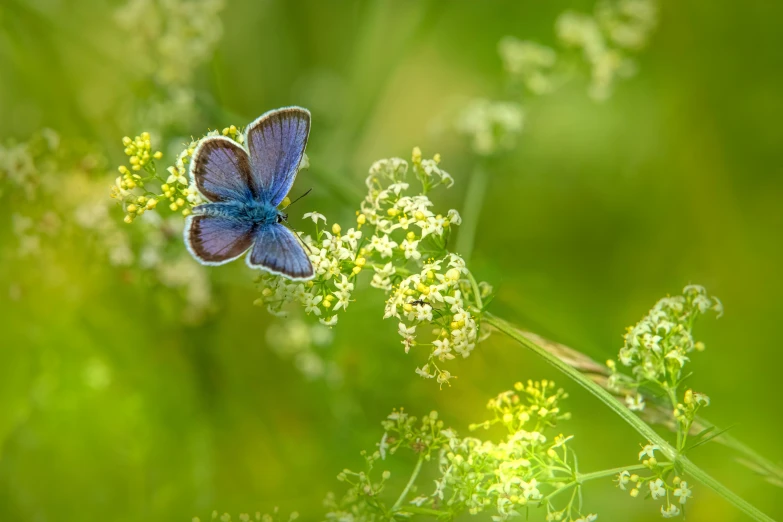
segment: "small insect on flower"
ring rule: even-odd
[[[190,169],[190,176],[198,190],[208,202],[193,208],[193,214],[187,218],[184,234],[185,242],[192,256],[204,265],[220,265],[236,259],[249,251],[246,261],[251,268],[257,268],[295,280],[307,280],[314,276],[313,266],[299,237],[286,226],[287,215],[278,207],[291,189],[303,157],[310,129],[310,112],[300,107],[288,107],[267,112],[248,126],[245,139],[247,149],[227,137],[211,136],[202,140],[194,151]]]

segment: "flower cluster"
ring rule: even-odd
[[[632,75],[635,67],[628,53],[641,50],[647,42],[652,31],[657,24],[657,5],[655,0],[605,0],[598,3],[593,16],[570,11],[561,15],[556,22],[556,30],[559,40],[565,47],[581,50],[584,58],[591,70],[591,78],[589,90],[590,96],[597,100],[605,100],[611,95],[615,79]]]
[[[197,108],[195,89],[191,86],[195,70],[209,58],[223,34],[222,26],[219,15],[225,6],[225,0],[129,0],[115,10],[114,17],[118,26],[125,34],[124,43],[126,47],[123,57],[132,65],[132,70],[149,84],[144,102],[136,107],[138,120],[157,130],[179,125],[192,120]]]
[[[115,19],[119,26],[131,35],[131,45],[138,52],[132,57],[140,62],[136,65],[155,75],[156,80],[165,85],[180,85],[189,83],[196,66],[209,58],[211,51],[222,36],[222,27],[218,16],[225,4],[224,0],[199,0],[195,1],[175,0],[131,0],[116,10]]]
[[[629,327],[625,335],[625,342],[618,355],[618,359],[621,365],[631,369],[632,376],[621,374],[615,361],[608,361],[609,368],[612,372],[609,382],[610,388],[626,392],[626,401],[631,409],[640,410],[644,409],[644,400],[638,392],[639,387],[653,385],[669,393],[675,391],[683,378],[683,369],[691,353],[705,350],[704,343],[695,341],[692,331],[695,321],[699,316],[711,311],[720,316],[723,310],[721,302],[715,297],[709,297],[705,289],[697,285],[687,285],[683,291],[683,295],[666,297],[658,301],[646,316],[633,327]]]
[[[355,226],[346,230],[337,223],[328,226],[325,216],[312,211],[303,217],[314,221],[315,235],[301,235],[316,273],[314,279],[304,282],[266,273],[256,276],[262,293],[256,304],[264,304],[270,313],[284,316],[288,303],[297,303],[327,326],[336,325],[339,311],[348,309],[359,275],[367,269],[372,271],[371,286],[390,293],[384,318],[398,318],[406,352],[414,345],[416,325],[430,323],[440,328],[432,345],[431,361],[452,359],[455,353],[466,357],[479,339],[476,304],[492,290],[486,285],[476,285],[460,257],[446,251],[450,230],[462,220],[456,210],[436,214],[427,193],[439,186],[451,187],[454,179],[440,166],[440,155],[425,160],[419,149],[414,148],[410,162],[400,158],[379,160],[370,167],[366,183],[368,192],[356,214]],[[452,378],[449,372],[426,365],[417,371],[424,377],[436,377],[441,384]],[[417,190],[411,190],[412,183],[419,185]]]
[[[496,101],[480,98],[471,101],[460,113],[455,123],[456,130],[468,138],[474,151],[480,155],[487,156],[515,146],[517,137],[522,131],[524,120],[523,108],[519,103],[510,101]]]
[[[642,463],[642,469],[650,470],[648,476],[641,476],[633,471],[625,470],[616,475],[615,483],[620,489],[629,493],[631,497],[638,497],[640,493],[654,500],[662,499],[660,511],[663,518],[674,518],[684,511],[687,500],[692,497],[692,491],[687,482],[676,474],[674,463],[657,460],[656,453],[661,448],[651,443],[644,445],[639,453],[639,459]]]
[[[452,376],[449,371],[441,369],[437,364],[459,357],[467,358],[479,340],[480,312],[475,306],[492,291],[485,282],[481,287],[471,285],[471,277],[462,258],[454,254],[448,254],[445,258],[425,263],[419,273],[414,273],[403,279],[394,287],[386,304],[384,318],[394,317],[400,320],[398,328],[406,354],[416,345],[429,348],[428,362],[415,371],[424,378],[435,378],[440,384],[447,383]],[[428,342],[418,341],[417,330],[431,325],[435,327]]]
[[[196,322],[203,318],[211,303],[211,289],[206,271],[179,248],[169,248],[181,238],[181,221],[162,220],[157,214],[148,214],[140,225],[131,230],[114,219],[110,202],[106,197],[106,165],[101,157],[81,144],[62,140],[55,131],[43,130],[24,142],[0,145],[0,194],[12,205],[18,204],[19,211],[12,214],[12,230],[18,241],[3,247],[15,249],[15,257],[46,260],[39,272],[44,279],[59,273],[58,258],[51,253],[66,244],[80,244],[98,258],[105,258],[112,266],[124,268],[125,277],[153,277],[155,281],[174,290],[183,299],[175,305],[187,322]],[[126,145],[130,157],[138,158],[127,166],[128,178],[121,176],[121,181],[136,180],[131,173],[145,174],[156,158],[145,135],[140,135]],[[131,169],[132,165],[140,165],[138,170]]]
[[[620,372],[617,362],[610,360],[607,364],[611,372],[608,382],[609,389],[625,394],[629,410],[642,411],[647,405],[640,389],[657,389],[670,401],[677,435],[676,451],[681,454],[688,451],[686,444],[699,411],[711,403],[706,395],[687,389],[680,395],[679,388],[686,375],[682,372],[691,352],[705,350],[704,344],[694,339],[692,330],[697,317],[713,311],[719,316],[723,313],[722,303],[715,297],[710,297],[703,287],[696,285],[687,285],[682,295],[666,297],[658,301],[649,313],[636,325],[627,329],[624,346],[619,351],[620,364],[631,369],[632,376]],[[687,483],[680,475],[672,462],[660,461],[656,454],[661,448],[649,442],[638,455],[644,469],[649,471],[645,477],[628,470],[621,472],[616,481],[618,486],[635,498],[641,491],[648,492],[653,499],[664,499],[661,509],[662,517],[669,518],[679,515],[692,492]],[[706,430],[696,435],[698,445],[718,435]]]
[[[190,215],[193,207],[202,204],[204,200],[188,176],[189,162],[200,140],[193,140],[179,153],[174,164],[166,168],[165,174],[159,172],[155,161],[163,158],[162,152],[152,152],[151,140],[149,132],[144,132],[135,138],[123,137],[124,152],[129,158],[129,166],[122,165],[117,168],[120,174],[111,190],[111,197],[120,201],[126,214],[124,221],[129,224],[149,210],[156,209],[161,201],[168,202],[167,206],[171,212],[180,212],[184,216]],[[244,136],[240,129],[232,125],[220,131],[210,131],[206,136],[225,136],[241,144],[244,142]]]
[[[529,95],[536,96],[551,94],[574,77],[583,68],[582,63],[587,62],[590,77],[589,94],[593,99],[601,101],[610,97],[616,79],[632,75],[635,71],[630,54],[641,50],[646,44],[657,22],[657,0],[602,0],[596,6],[594,16],[567,11],[556,19],[555,27],[558,43],[557,49],[539,43],[510,36],[503,37],[498,44],[498,51],[511,85],[523,98]],[[470,101],[455,119],[455,130],[468,138],[475,153],[481,156],[489,156],[515,146],[517,136],[522,130],[524,116],[523,103],[517,100],[502,101],[479,98]],[[580,51],[581,56],[576,55],[568,49]]]
[[[471,426],[472,430],[489,427],[496,424],[504,427],[509,433],[501,442],[459,436],[454,430],[445,428],[437,413],[433,412],[419,420],[401,410],[392,412],[382,424],[384,432],[376,452],[364,455],[367,470],[360,472],[344,470],[337,478],[350,484],[348,492],[339,501],[332,494],[326,504],[332,509],[326,520],[386,520],[395,515],[402,517],[421,514],[450,519],[463,513],[492,512],[494,520],[506,520],[519,515],[530,506],[546,506],[546,520],[584,522],[596,520],[596,514],[583,514],[574,457],[567,444],[572,439],[554,432],[558,421],[570,417],[560,409],[560,401],[568,395],[549,381],[529,382],[517,383],[514,388],[489,401],[488,407],[493,415],[493,419]],[[377,479],[372,476],[375,467],[401,450],[411,452],[418,461],[406,488],[391,507],[382,500],[391,474],[384,470]],[[429,493],[419,490],[416,482],[422,463],[437,461],[439,475],[435,482],[435,490]],[[572,489],[570,501],[555,505],[554,496]]]
[[[550,93],[555,87],[552,76],[557,60],[557,54],[554,49],[535,42],[520,40],[512,36],[506,36],[498,43],[498,51],[503,62],[504,68],[512,79],[521,81],[524,87],[533,94],[540,95]]]

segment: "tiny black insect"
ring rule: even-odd
[[[418,299],[411,302],[410,303],[411,305],[415,305],[422,306],[426,304],[426,302],[425,301],[421,299]]]

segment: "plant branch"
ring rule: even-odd
[[[611,394],[592,380],[577,370],[526,337],[508,322],[487,312],[484,317],[486,322],[543,358],[548,363],[558,369],[601,401],[644,437],[654,444],[658,445],[662,453],[672,462],[700,482],[714,491],[752,519],[763,522],[775,522],[771,518],[730,490],[700,468],[686,457],[680,454],[662,437],[651,427],[629,410]]]
[[[396,511],[400,509],[400,507],[413,486],[420,472],[424,459],[420,456],[414,468],[410,478],[404,489],[392,507],[392,511]]]

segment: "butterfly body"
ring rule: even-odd
[[[297,107],[289,107],[268,112],[249,125],[246,132],[247,149],[227,138],[217,136],[203,139],[193,154],[190,170],[191,178],[208,203],[194,207],[192,215],[187,218],[184,234],[185,242],[192,255],[202,264],[217,265],[229,262],[249,252],[246,258],[247,265],[295,280],[305,280],[314,277],[313,267],[299,238],[286,225],[287,215],[277,208],[293,185],[309,134],[310,115],[307,110]]]
[[[282,212],[268,202],[251,200],[246,202],[229,202],[207,203],[194,208],[194,215],[201,215],[219,217],[243,223],[252,223],[254,229],[268,224],[279,223],[287,219],[287,215]]]

